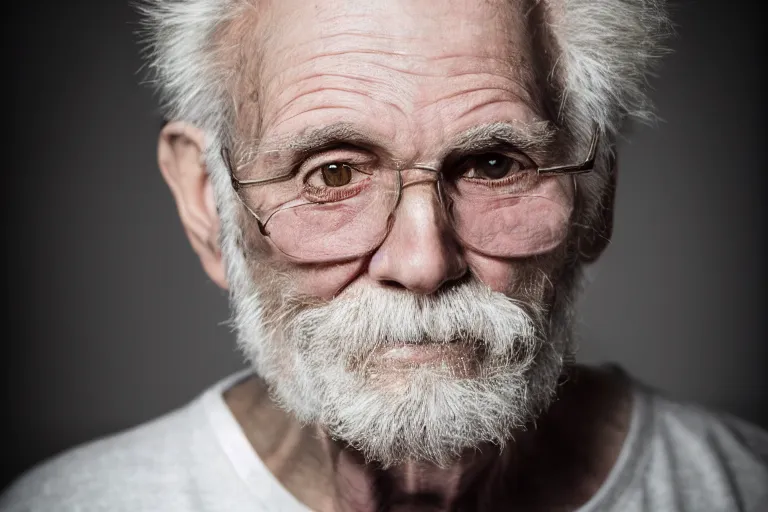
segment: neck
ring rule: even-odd
[[[224,397],[258,455],[287,490],[312,509],[324,512],[499,510],[521,507],[527,510],[573,509],[585,503],[599,489],[615,462],[624,440],[630,419],[630,395],[626,379],[612,371],[574,367],[569,370],[567,381],[559,388],[557,399],[547,413],[538,418],[535,426],[515,433],[503,451],[494,446],[484,446],[467,452],[447,468],[412,460],[386,470],[365,461],[359,453],[350,447],[331,439],[318,429],[301,425],[272,401],[263,382],[255,377],[242,382],[228,391]]]

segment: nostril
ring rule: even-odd
[[[384,280],[379,282],[382,286],[394,288],[399,289],[406,289],[406,287],[402,284],[397,281],[393,280]]]

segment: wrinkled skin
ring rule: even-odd
[[[526,123],[551,120],[548,101],[537,82],[540,49],[533,44],[533,31],[524,14],[529,7],[499,0],[335,0],[320,2],[283,0],[260,6],[253,22],[242,22],[222,37],[241,42],[258,40],[258,62],[245,67],[259,74],[237,84],[233,93],[245,99],[240,102],[239,139],[261,141],[263,148],[313,129],[342,122],[354,125],[378,142],[372,151],[408,176],[418,176],[417,165],[440,166],[445,149],[455,137],[476,126],[497,122]],[[482,453],[469,453],[450,468],[439,468],[415,461],[383,472],[363,462],[355,452],[308,427],[302,427],[270,401],[260,380],[252,379],[228,392],[226,399],[257,452],[288,490],[313,509],[325,511],[424,510],[571,510],[587,501],[607,475],[620,449],[628,421],[627,395],[621,379],[611,372],[574,371],[559,400],[531,431],[517,433],[513,444],[501,455],[493,447],[483,447]],[[493,258],[461,246],[449,230],[429,180],[406,188],[389,235],[372,254],[336,265],[301,265],[290,262],[257,232],[253,219],[243,215],[250,248],[258,257],[288,273],[299,293],[327,300],[354,283],[402,289],[414,294],[429,294],[471,272],[494,291],[512,294],[520,287],[530,261]],[[161,136],[160,165],[179,202],[181,217],[207,272],[217,284],[227,286],[220,255],[215,247],[217,218],[198,158],[205,142],[203,133],[181,124],[170,124]],[[553,250],[536,258],[541,271],[555,279],[565,251]],[[346,150],[336,150],[327,160],[344,160]],[[564,197],[573,202],[573,190],[567,187]],[[546,288],[534,299],[547,301]],[[258,155],[255,168],[266,158]]]
[[[286,139],[312,128],[343,122],[355,125],[382,142],[379,153],[387,153],[406,171],[415,164],[438,165],[442,154],[451,140],[472,127],[497,122],[529,122],[548,119],[534,83],[529,33],[520,17],[500,10],[507,2],[322,2],[309,9],[303,2],[274,2],[262,22],[270,33],[260,51],[260,77],[256,97],[260,98],[259,133],[246,133],[243,138],[259,136],[265,148],[270,148],[270,141]],[[461,249],[448,234],[431,185],[411,187],[403,196],[392,231],[372,257],[327,269],[307,268],[295,273],[298,292],[329,298],[355,280],[366,280],[377,286],[401,286],[416,293],[427,294],[470,270],[495,291],[506,291],[515,280],[515,264]],[[343,159],[346,155],[336,151],[330,159]]]

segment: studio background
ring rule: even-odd
[[[81,442],[135,425],[186,403],[218,379],[243,366],[229,329],[226,295],[206,278],[182,231],[172,199],[157,169],[154,150],[161,121],[151,89],[138,83],[144,78],[135,33],[138,19],[128,1],[60,2],[40,1],[15,4],[4,23],[10,115],[2,193],[6,297],[2,332],[4,389],[1,488],[34,463]],[[674,14],[678,34],[651,93],[663,120],[656,128],[636,127],[620,149],[620,168],[614,240],[602,259],[588,271],[591,281],[581,302],[579,329],[583,362],[617,361],[637,378],[676,397],[731,412],[768,428],[768,350],[766,346],[766,193],[764,20],[759,2],[678,1]]]

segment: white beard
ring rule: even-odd
[[[554,307],[528,303],[525,309],[502,293],[494,292],[476,279],[468,279],[427,296],[396,289],[353,285],[328,303],[291,293],[291,278],[263,264],[246,259],[240,217],[241,210],[217,151],[208,154],[208,163],[217,193],[221,225],[220,241],[227,269],[234,327],[240,349],[269,387],[273,398],[302,422],[317,426],[361,452],[366,459],[387,467],[409,460],[447,465],[465,450],[487,443],[503,446],[515,429],[522,428],[549,406],[566,358],[571,356],[570,317],[575,278],[559,281]],[[475,374],[463,377],[432,367],[416,367],[390,375],[372,376],[365,362],[374,350],[388,345],[428,343],[445,344],[458,341],[480,347],[483,355],[475,364]]]
[[[537,311],[531,315],[504,294],[494,292],[474,278],[426,297],[401,290],[353,286],[328,303],[307,302],[286,292],[285,277],[264,275],[271,271],[259,265],[263,293],[257,294],[253,282],[248,283],[249,294],[233,293],[238,344],[261,377],[267,382],[276,401],[306,424],[316,425],[361,452],[366,459],[387,467],[412,459],[446,466],[466,449],[488,442],[503,446],[513,429],[523,427],[548,406],[563,366],[566,344],[546,341],[544,312]],[[365,363],[375,348],[422,343],[446,344],[459,341],[481,347],[483,356],[475,363],[477,371],[470,377],[458,377],[450,371],[418,366],[390,375],[372,375]],[[261,307],[267,293],[271,295],[271,313]]]

